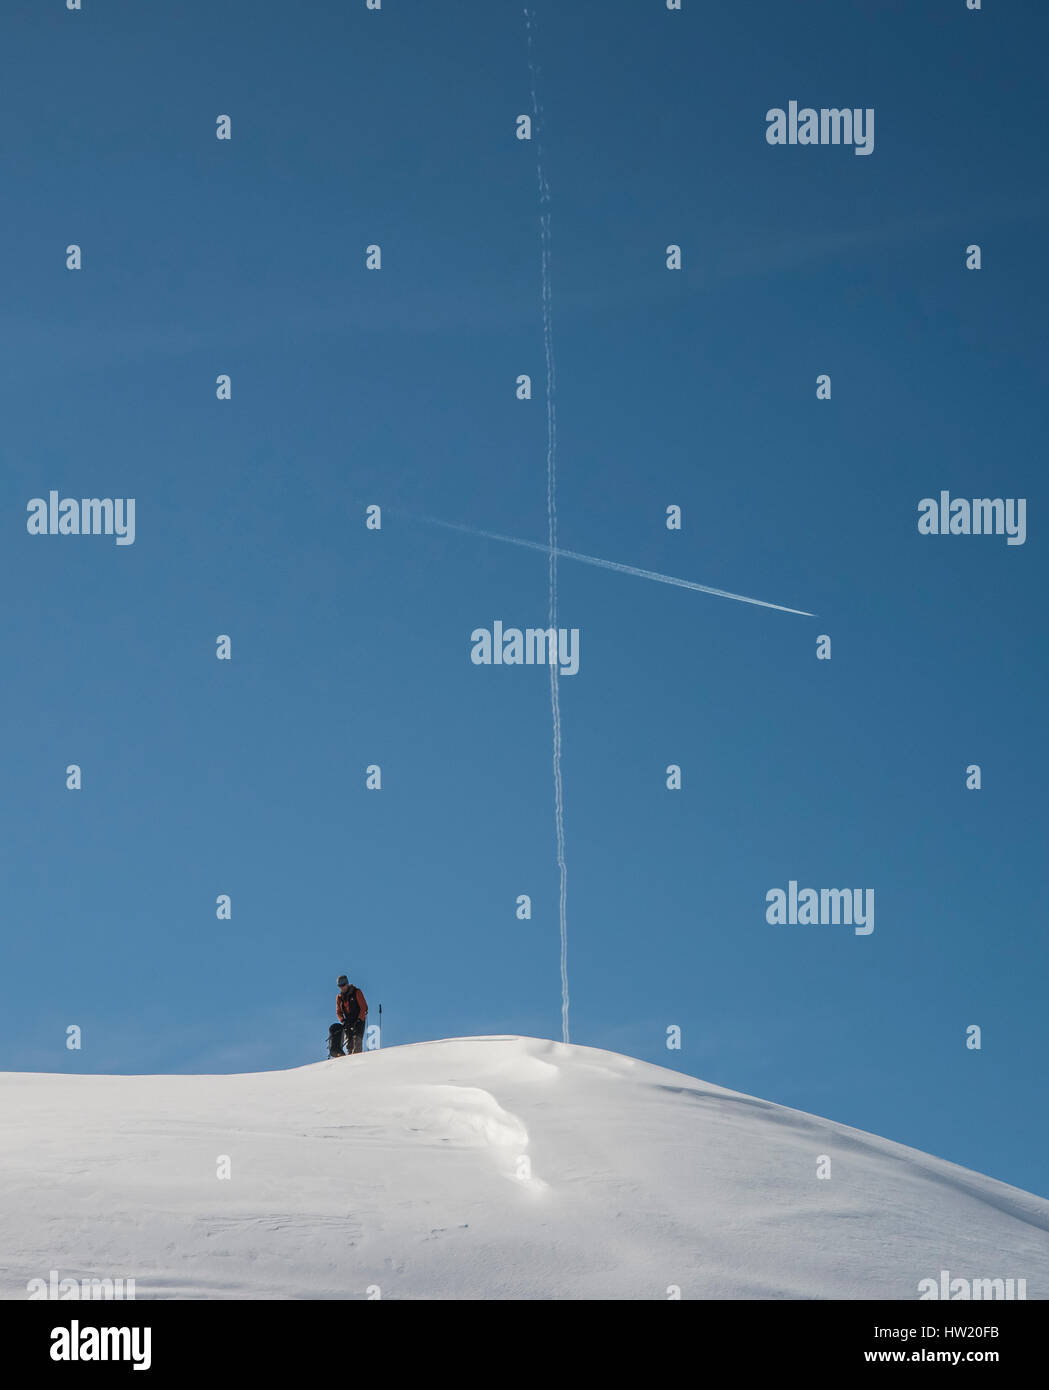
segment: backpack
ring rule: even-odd
[[[346,1026],[353,1027],[360,1019],[360,1005],[357,988],[352,983],[345,995],[340,994],[340,998],[343,1002],[343,1009],[346,1015]]]

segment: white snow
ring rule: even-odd
[[[32,1278],[134,1278],[137,1298],[369,1298],[477,1298],[666,1298],[672,1285],[686,1298],[916,1298],[922,1278],[1024,1278],[1029,1299],[1049,1294],[1049,1201],[890,1141],[613,1053],[529,1038],[493,1037],[420,1043],[273,1073],[205,1076],[0,1075],[0,1297],[25,1298]],[[816,1177],[820,1154],[831,1158],[831,1178]],[[229,1158],[230,1179],[217,1177],[223,1155]]]

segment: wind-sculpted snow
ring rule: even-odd
[[[425,1141],[469,1146],[500,1147],[521,1151],[526,1149],[528,1142],[527,1130],[517,1117],[506,1112],[489,1092],[475,1087],[449,1085],[422,1088],[418,1103],[407,1111],[404,1119],[410,1133],[420,1134]]]
[[[890,1141],[612,1053],[532,1039],[494,1037],[417,1044],[270,1074],[119,1077],[18,1074],[1,1075],[0,1294],[24,1299],[31,1279],[135,1279],[136,1298],[561,1298],[729,1298],[917,1298],[922,1279],[1025,1279],[1027,1298],[1044,1298],[1049,1287],[1049,1202]]]

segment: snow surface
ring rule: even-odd
[[[273,1073],[176,1076],[0,1074],[0,1297],[23,1298],[33,1277],[136,1279],[136,1298],[367,1298],[377,1285],[383,1298],[665,1298],[674,1284],[685,1298],[916,1298],[922,1278],[1026,1278],[1028,1299],[1049,1293],[1049,1201],[872,1135],[613,1053],[519,1036],[420,1043]],[[832,1177],[817,1179],[817,1158],[831,1158]],[[230,1180],[216,1177],[222,1154],[230,1159]]]

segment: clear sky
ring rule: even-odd
[[[515,118],[532,110],[524,12],[505,0],[331,0],[160,4],[88,0],[80,13],[24,1],[3,9],[0,433],[3,843],[0,1068],[100,1072],[236,1071],[292,1066],[321,1058],[340,971],[384,1007],[386,1045],[474,1033],[562,1034],[550,682],[545,668],[473,665],[474,628],[546,624],[546,555],[410,519],[421,515],[540,543],[547,537],[547,431],[536,142],[515,139]],[[556,383],[559,542],[568,549],[810,611],[798,617],[561,559],[558,622],[580,632],[580,671],[560,676],[571,1037],[862,1127],[1047,1195],[1046,721],[1044,68],[1049,12],[1042,4],[806,0],[665,6],[662,0],[534,0]],[[1027,538],[918,535],[918,502],[940,493],[1027,499]],[[789,104],[875,109],[875,150],[768,144],[766,111]],[[28,535],[26,504],[53,489],[63,497],[136,498],[136,538]],[[766,893],[799,886],[874,889],[875,930],[767,923]],[[367,505],[384,507],[382,531],[364,529]],[[516,399],[518,374],[533,376],[534,399]]]

